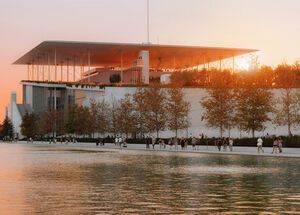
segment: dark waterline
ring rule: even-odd
[[[235,156],[192,154],[179,154],[129,151],[111,152],[87,152],[51,146],[10,145],[2,144],[0,148],[0,214],[31,214],[36,213],[59,214],[101,214],[105,213],[114,214],[145,214],[149,213],[190,214],[225,213],[229,214],[269,212],[285,214],[300,212],[300,158],[274,158],[247,156]]]

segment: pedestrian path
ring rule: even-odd
[[[256,147],[239,147],[237,146],[233,148],[233,152],[228,149],[225,152],[223,149],[219,152],[215,146],[205,146],[201,145],[194,150],[192,146],[188,146],[188,148],[183,151],[179,145],[176,150],[174,145],[172,148],[167,145],[165,148],[155,144],[154,150],[150,145],[150,149],[146,149],[146,145],[142,144],[127,144],[127,148],[118,146],[112,143],[107,143],[103,146],[98,146],[94,143],[69,143],[67,144],[58,142],[55,144],[51,144],[51,146],[74,149],[79,150],[89,150],[96,151],[100,150],[111,151],[119,151],[134,150],[141,151],[158,152],[181,153],[200,153],[211,154],[234,155],[242,155],[257,156],[280,157],[291,157],[300,158],[300,148],[283,148],[283,153],[277,154],[271,154],[273,148],[269,147],[264,148],[265,153],[258,153]],[[49,142],[35,142],[29,144],[38,145],[49,145]],[[18,144],[28,144],[28,143],[20,141],[19,140]]]

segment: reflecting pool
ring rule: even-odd
[[[37,213],[58,214],[206,214],[210,213],[219,214],[246,214],[250,213],[273,214],[300,214],[300,159],[294,158],[273,158],[250,156],[235,156],[158,152],[120,151],[102,151],[96,152],[64,147],[40,145],[0,144],[0,214],[33,214]]]

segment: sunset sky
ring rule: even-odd
[[[300,0],[183,0],[150,0],[151,16],[150,26],[151,42],[163,44],[178,44],[207,46],[230,47],[251,48],[260,50],[257,54],[262,64],[275,65],[284,61],[290,63],[296,61],[300,56]],[[20,81],[26,78],[26,66],[13,66],[12,62],[44,40],[61,40],[107,42],[135,42],[139,43],[146,42],[146,0],[53,0],[49,1],[33,0],[0,0],[0,72],[1,76],[0,83],[0,120],[4,115],[4,107],[8,103],[11,91],[17,91],[19,100],[21,103],[21,88]]]

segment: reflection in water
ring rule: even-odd
[[[0,145],[0,214],[31,214],[35,213],[66,214],[127,214],[161,213],[178,214],[220,213],[229,214],[260,213],[265,214],[279,213],[286,214],[295,213],[300,210],[300,192],[299,179],[300,171],[299,159],[254,157],[248,156],[224,156],[220,155],[182,154],[125,151],[117,152],[88,152],[77,150],[70,150],[48,146],[4,145]]]

